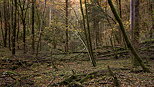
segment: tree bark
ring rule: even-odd
[[[35,22],[34,18],[35,20],[34,16],[35,18],[35,0],[33,0],[32,3],[32,52],[34,55],[35,51],[35,38],[34,40],[35,36],[34,23]]]
[[[87,27],[87,31],[88,35],[87,33],[88,37],[87,39],[89,43],[86,44],[89,44],[89,50],[93,64],[94,68],[96,66],[96,62],[93,51],[91,38],[90,27],[89,19],[88,14],[87,0],[85,0],[85,5],[86,17]]]
[[[154,28],[154,1],[150,0],[150,10],[149,8],[150,12],[151,20],[152,23],[150,31],[150,38],[152,39],[153,38]]]
[[[89,21],[87,9],[87,1],[85,0],[85,6],[86,14],[86,18],[83,11],[82,0],[80,0],[80,7],[82,15],[83,24],[84,32],[86,39],[86,43],[87,41],[86,46],[87,44],[88,51],[90,58],[91,61],[93,66],[95,67],[96,65],[95,57],[94,56],[92,48],[92,44],[91,40],[90,29]],[[87,25],[87,29],[86,27]],[[86,19],[86,20],[85,21],[85,19]]]
[[[4,0],[3,5],[4,5],[3,9],[4,7],[4,47],[7,47],[7,38],[8,31],[8,27],[7,14],[6,10],[7,11],[6,1]]]
[[[4,37],[3,24],[3,19],[2,8],[0,11],[0,23],[1,27],[0,28],[1,28],[1,32],[2,38],[3,41],[2,41],[4,45]],[[1,6],[0,6],[1,8],[3,7]]]
[[[16,36],[16,23],[17,11],[17,0],[14,0],[15,7],[14,14],[14,22],[13,31],[12,44],[12,55],[15,55],[16,51],[15,50],[16,43],[15,45],[16,39],[15,40]]]
[[[138,48],[139,44],[139,29],[140,31],[139,26],[139,0],[134,0],[134,12],[133,10],[134,16],[134,23],[133,36],[134,36],[133,39],[133,43],[135,46],[135,48]]]
[[[121,0],[118,1],[119,5],[119,10],[120,18],[122,18],[122,9],[121,4]]]
[[[22,36],[23,40],[23,53],[26,53],[26,18],[27,10],[27,6],[26,8],[27,2],[25,1],[21,2],[21,0],[19,0],[19,2],[21,5],[19,5],[21,12],[21,16],[20,14],[21,18],[21,19],[23,27],[23,38]],[[23,4],[24,5],[22,5],[22,4]]]
[[[66,17],[65,22],[66,20],[65,24],[66,22],[66,34],[65,47],[65,52],[68,52],[68,0],[66,0],[66,8],[65,9],[66,13]]]
[[[133,32],[134,26],[134,0],[130,0],[130,24],[131,36],[131,40],[133,41],[134,36]]]

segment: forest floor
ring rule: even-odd
[[[140,67],[138,70],[134,70],[131,63],[130,58],[113,59],[101,59],[97,60],[97,65],[96,67],[92,67],[92,65],[90,61],[86,60],[83,61],[82,59],[88,59],[88,57],[83,55],[79,55],[78,57],[78,53],[76,56],[72,55],[62,55],[52,56],[58,58],[55,60],[50,60],[50,58],[44,59],[46,58],[41,57],[37,58],[31,55],[32,56],[23,55],[20,53],[18,53],[18,56],[12,57],[7,49],[0,49],[0,87],[55,87],[66,87],[71,83],[75,82],[78,84],[82,85],[84,87],[114,87],[113,77],[109,75],[108,67],[109,65],[111,69],[115,74],[118,79],[121,86],[122,87],[154,87],[154,62],[153,60],[147,63],[148,67],[151,69],[151,73],[145,73],[140,70]],[[71,77],[71,76],[75,76],[79,79],[73,78],[72,78],[67,82],[63,82]],[[73,58],[75,59],[70,60],[68,59]],[[59,84],[61,86],[56,86],[56,84],[58,85]],[[76,86],[69,86],[72,87],[78,87]],[[59,57],[62,58],[58,60]]]

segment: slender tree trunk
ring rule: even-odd
[[[40,52],[42,49],[42,36],[43,32],[42,34],[44,27],[45,28],[46,23],[45,19],[46,21],[46,10],[47,4],[47,0],[44,0],[45,2],[44,6],[43,17],[45,20],[42,21],[43,26],[42,27],[43,29],[40,31],[42,31],[40,35]]]
[[[122,18],[122,9],[121,4],[121,0],[118,1],[119,5],[119,10],[120,18]]]
[[[115,17],[115,18],[119,24],[120,28],[121,31],[126,42],[127,46],[131,52],[134,56],[134,58],[138,61],[144,72],[150,72],[150,71],[144,64],[141,58],[138,54],[136,50],[134,48],[127,35],[123,24],[114,6],[111,0],[108,0],[108,2],[113,13]]]
[[[20,14],[21,18],[21,19],[23,27],[23,38],[22,36],[23,44],[23,53],[26,53],[26,21],[27,11],[27,7],[28,5],[27,4],[28,2],[24,0],[23,1],[19,0],[18,0],[20,4],[19,5],[21,12],[21,16]]]
[[[35,36],[34,25],[34,21],[35,17],[34,19],[35,15],[35,0],[33,0],[32,5],[32,53],[35,53],[35,38],[34,40]]]
[[[83,24],[84,30],[85,35],[87,44],[86,43],[88,50],[88,52],[90,56],[90,59],[94,67],[96,66],[96,63],[95,58],[93,53],[91,40],[90,29],[89,21],[87,9],[87,1],[85,0],[85,6],[86,14],[86,18],[84,15],[82,4],[82,0],[80,0],[80,7],[82,15]],[[86,27],[87,25],[87,29]],[[86,19],[86,20],[85,21],[85,19]]]
[[[16,43],[15,45],[16,39],[15,40],[16,36],[16,23],[17,11],[17,0],[14,0],[15,7],[14,14],[14,22],[13,31],[12,44],[12,55],[15,55],[16,51],[15,50]]]
[[[0,13],[0,22],[1,28],[0,26],[1,30],[1,36],[2,34],[3,43],[4,45],[4,37],[3,24],[3,16],[1,10]],[[1,7],[1,6],[0,5],[0,7]]]
[[[22,20],[23,26],[23,50],[25,54],[26,52],[26,24],[25,19]]]
[[[68,52],[68,0],[66,0],[66,9],[65,7],[66,15],[66,20],[65,18],[66,24],[66,34],[65,47],[65,52]]]
[[[131,28],[130,26],[132,33],[132,43],[137,51],[138,51],[139,45],[139,0],[131,0],[130,5],[130,12],[131,12],[130,16],[131,22]],[[134,66],[138,66],[139,65],[137,60],[136,60],[134,57],[132,62]]]
[[[8,9],[9,7],[8,11],[10,11],[10,12],[8,12],[9,21],[8,26],[8,42],[10,52],[11,50],[11,29],[12,25],[11,27],[12,19],[11,21],[12,17],[11,12],[10,10],[11,10],[10,7],[11,7],[10,4],[10,0],[8,0]]]
[[[124,46],[125,44],[123,40],[121,31],[119,29],[117,39],[119,45]],[[119,10],[117,10],[120,17],[122,20],[122,13],[121,4],[121,0],[116,0],[116,3],[118,8],[117,9]]]
[[[11,29],[12,35],[10,36],[13,36],[14,24],[14,15],[15,17],[14,12],[14,8],[13,3],[14,5],[14,0],[12,0],[11,3],[11,11],[12,9],[11,14]],[[12,40],[12,44],[13,42],[13,37],[11,38]],[[13,44],[12,45],[13,47]]]
[[[134,13],[135,11],[134,3],[135,5],[134,0],[130,0],[130,27],[131,37],[131,41],[133,44],[134,35],[133,31],[134,32],[135,16],[134,14],[136,13]],[[133,56],[134,55],[130,55],[132,56],[132,61],[131,61],[133,65],[133,66],[137,66],[138,63],[136,61]],[[135,65],[135,63],[136,63],[136,64]]]
[[[6,1],[4,0],[3,4],[4,2],[3,6],[4,5],[3,9],[4,7],[4,31],[5,29],[4,36],[4,47],[7,47],[7,40],[8,28],[7,16],[7,12]]]
[[[99,41],[99,35],[100,37],[99,32],[99,19],[95,16],[97,15],[95,10],[92,10],[92,13],[95,14],[91,16],[95,17],[93,19],[93,26],[95,33],[95,45],[96,47],[95,48],[97,49]],[[100,5],[99,1],[97,0],[91,0],[93,6],[94,5],[95,6]]]
[[[50,28],[51,22],[51,20],[52,16],[51,18],[52,10],[51,12],[52,7],[50,5],[49,10],[49,24],[48,24]]]
[[[18,25],[16,37],[16,41],[18,45],[18,46],[17,46],[19,50],[19,37],[20,27],[20,21],[19,12],[17,18],[18,18],[18,22],[17,27]],[[13,20],[13,19],[12,18],[12,20]]]
[[[125,47],[126,47],[125,44],[124,38],[122,37],[122,33],[119,29],[119,33],[120,37],[119,36],[121,43],[120,41],[120,45],[124,46]],[[118,0],[118,2],[119,6],[118,4],[119,10],[119,15],[122,20],[122,7],[121,0]]]
[[[140,32],[139,25],[139,0],[133,0],[135,1],[134,4],[134,24],[133,35],[134,33],[133,37],[134,35],[133,39],[133,43],[135,46],[135,48],[138,48],[139,44],[139,30]]]
[[[152,25],[150,31],[150,38],[152,39],[153,38],[154,28],[154,1],[150,0],[150,10],[149,8],[150,12]]]
[[[95,44],[97,49],[99,42],[99,35],[100,37],[99,30],[99,20],[98,22],[96,18],[96,20],[94,19],[93,23],[93,27],[95,31]]]
[[[130,0],[130,24],[131,36],[131,40],[133,41],[134,36],[133,32],[134,26],[134,0]]]
[[[85,5],[86,17],[87,27],[87,31],[88,35],[87,33],[88,37],[87,39],[89,43],[86,44],[89,44],[89,50],[93,64],[94,68],[96,65],[96,59],[95,59],[92,47],[91,35],[90,30],[90,25],[89,20],[88,13],[87,0],[85,0]]]
[[[36,56],[38,56],[39,50],[40,47],[40,52],[42,47],[41,46],[42,35],[43,29],[45,25],[45,20],[42,20],[45,18],[46,6],[46,0],[45,1],[44,8],[42,16],[40,19],[40,25],[39,29],[40,27],[39,32],[39,38],[36,49]]]

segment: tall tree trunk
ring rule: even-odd
[[[23,50],[25,54],[26,52],[26,24],[25,19],[22,19],[23,27]]]
[[[10,11],[10,12],[8,12],[9,21],[8,26],[8,42],[10,52],[11,50],[11,31],[12,25],[11,27],[12,19],[11,21],[12,17],[11,12],[10,10],[11,10],[10,7],[11,7],[10,4],[10,0],[8,0],[8,9],[9,7],[8,11]]]
[[[65,7],[66,15],[66,20],[65,18],[66,24],[66,34],[65,47],[65,52],[68,52],[68,0],[66,0],[65,4],[66,2],[66,9]]]
[[[7,47],[7,40],[8,28],[7,15],[7,9],[6,4],[6,0],[4,0],[3,5],[4,5],[3,9],[4,7],[4,31],[5,29],[4,36],[4,47]]]
[[[118,5],[119,9],[119,13],[121,20],[122,18],[122,7],[121,0],[118,0],[119,7]],[[124,42],[124,38],[122,37],[122,33],[119,29],[120,41],[122,42],[120,44],[125,47],[126,47]]]
[[[119,6],[119,10],[120,18],[122,18],[122,9],[121,4],[121,0],[118,0]]]
[[[14,22],[13,31],[12,44],[12,55],[15,55],[16,51],[15,50],[16,43],[15,45],[16,39],[15,40],[16,36],[16,20],[17,14],[16,16],[17,12],[17,0],[14,0],[15,7],[14,14]]]
[[[134,36],[133,32],[134,26],[134,0],[130,0],[130,24],[131,36],[131,40],[133,41]]]
[[[34,21],[35,17],[34,19],[35,15],[35,0],[33,0],[32,3],[32,53],[35,53],[35,38],[34,40],[35,36],[34,25]]]
[[[99,43],[100,34],[99,31],[99,22],[96,18],[96,20],[94,19],[93,23],[93,27],[95,31],[95,41],[96,49],[98,47]]]
[[[96,63],[95,58],[93,53],[91,40],[90,29],[89,21],[87,9],[87,1],[85,0],[85,6],[86,14],[86,18],[84,15],[82,4],[82,0],[80,0],[80,7],[82,15],[83,24],[84,30],[85,35],[87,44],[86,43],[88,50],[88,54],[89,52],[90,59],[94,67],[96,66]],[[87,25],[87,29],[86,27]],[[86,19],[86,20],[85,21],[85,19]]]
[[[26,6],[26,2],[27,1],[23,0],[24,1],[18,0],[20,4],[19,6],[21,11],[21,16],[20,14],[21,18],[21,19],[23,27],[23,38],[22,36],[23,44],[23,53],[26,53],[26,15],[27,11]]]
[[[96,47],[95,48],[99,47],[98,46],[100,34],[99,36],[99,20],[96,15],[97,15],[96,11],[94,10],[92,10],[93,15],[91,16],[95,17],[93,19],[93,26],[95,33],[95,45]],[[94,6],[100,5],[99,1],[97,0],[93,0],[91,1],[93,5]]]
[[[122,34],[120,30],[119,29],[118,34],[119,34],[117,38],[118,44],[122,46],[126,45],[125,44],[123,40],[125,39],[122,38]],[[116,0],[117,5],[118,9],[117,7],[118,11],[118,13],[121,19],[122,19],[122,13],[121,4],[121,0]]]
[[[134,24],[133,35],[134,33],[133,37],[134,35],[133,39],[133,43],[135,46],[135,48],[138,48],[139,44],[139,29],[140,31],[139,26],[139,0],[134,0]]]
[[[154,36],[153,37],[154,29],[154,1],[152,0],[150,0],[150,10],[149,8],[150,12],[152,25],[150,31],[150,38],[152,39]]]
[[[87,28],[88,38],[87,39],[89,43],[88,42],[89,46],[89,51],[94,65],[93,65],[95,68],[96,64],[96,63],[93,51],[92,46],[91,36],[90,29],[89,17],[87,16],[89,16],[88,13],[87,0],[85,0],[85,6],[86,16]]]
[[[1,33],[3,41],[3,45],[4,43],[4,37],[3,24],[3,19],[2,10],[0,10],[0,22],[1,28],[0,26],[1,30]],[[0,5],[0,7],[1,7],[1,6]]]
[[[39,38],[36,49],[36,56],[38,56],[39,50],[40,47],[40,52],[42,47],[41,46],[42,41],[41,43],[42,37],[42,35],[43,29],[45,25],[45,20],[42,20],[45,18],[46,6],[46,0],[45,1],[44,8],[42,16],[40,19],[39,32]]]
[[[18,25],[16,37],[16,41],[18,45],[18,46],[17,46],[19,50],[19,39],[20,26],[20,19],[19,15],[20,17],[19,11],[17,16],[18,20],[17,27]],[[13,19],[12,18],[12,20],[13,20]]]
[[[138,51],[139,41],[139,0],[131,0],[130,5],[130,14],[131,12],[130,16],[131,22],[131,26],[130,29],[131,27],[132,37],[131,35],[132,39],[132,43],[137,51]],[[138,66],[139,65],[136,59],[134,57],[132,62],[134,66]]]
[[[115,18],[119,24],[120,28],[121,31],[126,42],[127,46],[133,55],[134,57],[138,62],[142,68],[144,72],[150,72],[150,71],[144,64],[141,58],[138,54],[136,50],[134,48],[127,35],[123,24],[114,6],[111,0],[108,0],[108,2],[113,13],[115,17]]]

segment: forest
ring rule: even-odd
[[[0,0],[0,87],[154,87],[154,0]]]

